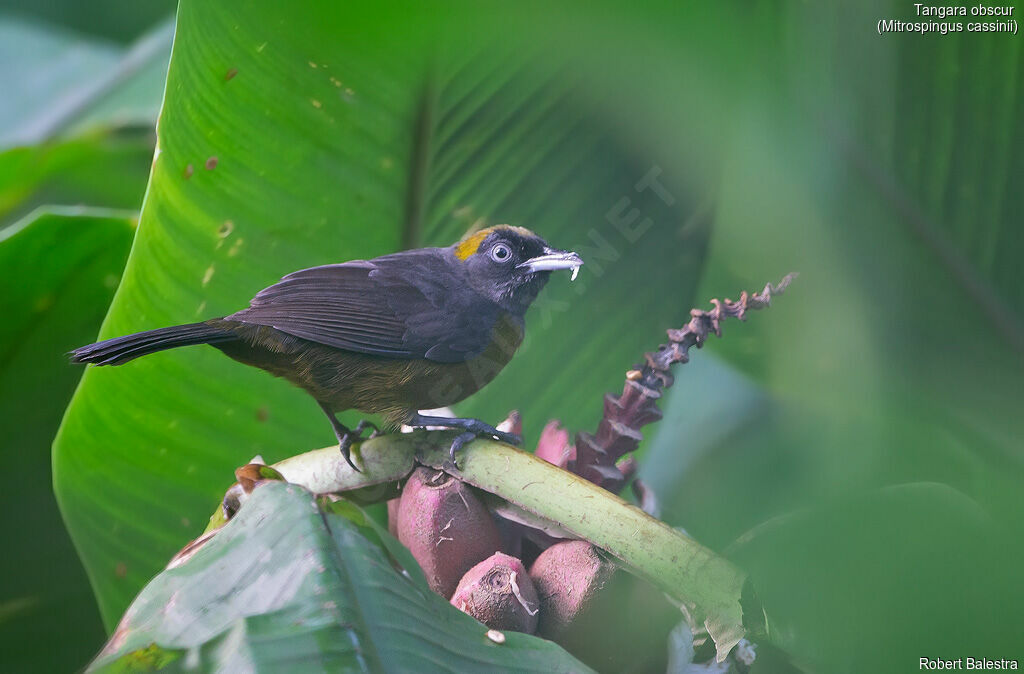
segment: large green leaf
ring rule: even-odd
[[[91,670],[104,671],[159,669],[170,671],[346,671],[386,672],[431,671],[465,672],[518,671],[583,672],[590,670],[554,643],[510,631],[500,644],[486,637],[487,629],[430,590],[416,562],[393,539],[389,548],[401,557],[393,558],[378,541],[391,535],[376,529],[353,505],[319,502],[303,488],[273,481],[256,489],[235,518],[184,562],[161,573],[139,594]]]
[[[522,408],[533,435],[550,415],[582,428],[601,414],[600,394],[620,384],[622,372],[667,327],[684,321],[706,239],[685,172],[688,135],[664,132],[645,115],[627,116],[605,100],[608,86],[625,79],[551,49],[550,37],[530,30],[529,16],[491,12],[436,13],[320,3],[286,8],[270,1],[244,4],[182,2],[158,134],[159,146],[133,252],[101,337],[226,314],[243,306],[255,292],[295,268],[375,255],[407,246],[450,243],[474,225],[503,222],[528,225],[557,245],[577,248],[588,262],[574,287],[556,277],[530,316],[527,343],[498,379],[463,408],[496,422],[511,408]],[[119,368],[90,368],[67,413],[55,446],[57,494],[109,625],[181,540],[197,532],[233,468],[258,452],[270,461],[333,441],[330,429],[310,398],[268,375],[237,365],[211,349],[191,349],[152,356]],[[612,23],[577,26],[601,66]],[[671,292],[637,291],[636,269],[644,269],[644,282]],[[644,188],[655,174],[665,189]],[[645,91],[651,105],[659,89]]]
[[[151,124],[156,117],[173,33],[172,27],[165,23],[143,36],[132,47],[126,48],[64,30],[16,19],[0,14],[0,90],[4,91],[4,103],[0,108],[0,149],[38,144],[72,128],[79,130],[93,126]]]
[[[124,213],[93,211],[42,211],[0,235],[0,263],[5,279],[0,299],[0,399],[0,455],[7,477],[0,499],[0,525],[8,543],[0,561],[0,671],[71,671],[81,666],[92,655],[104,631],[83,570],[64,528],[52,493],[49,448],[60,419],[80,374],[68,368],[63,353],[96,332],[113,294],[130,247],[135,220]],[[56,633],[61,634],[61,647],[40,650],[37,645],[51,641]]]
[[[123,51],[117,65],[108,71],[92,97],[83,103],[59,130],[63,136],[72,135],[98,127],[135,125],[150,127],[155,123],[160,107],[174,32],[173,20],[169,18],[143,34],[129,47]]]
[[[0,228],[16,221],[41,205],[54,204],[139,209],[152,157],[154,140],[152,129],[157,116],[174,27],[168,23],[143,36],[135,45],[126,49],[0,16],[0,88],[5,94],[0,110]]]
[[[0,107],[0,148],[36,143],[50,135],[54,120],[63,116],[63,111],[76,107],[91,96],[95,80],[114,68],[121,49],[111,44],[87,39],[66,31],[60,31],[0,15],[0,87],[4,92],[4,105]]]
[[[54,204],[66,206],[88,205],[94,207],[136,210],[140,206],[152,157],[153,135],[150,131],[126,130],[117,132],[95,131],[71,139],[49,142],[37,146],[13,148],[0,153],[0,228],[12,225],[38,207]]]

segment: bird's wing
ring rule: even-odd
[[[441,249],[419,249],[373,259],[321,266],[297,271],[258,293],[248,308],[225,318],[252,324],[270,326],[290,335],[333,347],[367,354],[406,359],[424,358],[438,362],[462,362],[480,354],[490,344],[492,329],[500,313],[500,308],[470,290],[452,270]]]

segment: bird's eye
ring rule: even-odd
[[[506,244],[498,243],[490,249],[490,257],[496,262],[503,263],[511,259],[512,253],[510,248]]]

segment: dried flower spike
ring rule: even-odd
[[[744,321],[747,311],[768,307],[773,296],[782,294],[796,276],[793,272],[785,276],[776,287],[768,283],[760,293],[752,294],[742,292],[738,301],[712,299],[713,310],[707,311],[695,309],[690,311],[691,319],[682,329],[669,329],[667,333],[669,340],[655,351],[644,354],[644,363],[627,372],[622,395],[605,394],[604,415],[595,433],[578,432],[575,439],[576,460],[567,467],[575,473],[615,493],[620,491],[627,478],[615,465],[623,455],[636,449],[642,439],[641,427],[661,418],[662,414],[657,405],[662,389],[672,385],[673,379],[670,369],[673,364],[689,362],[688,350],[694,346],[701,347],[710,333],[721,337],[721,322],[730,316]]]

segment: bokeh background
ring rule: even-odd
[[[526,4],[504,9],[472,4],[274,7],[275,3],[181,3],[175,36],[175,2],[7,2],[0,10],[0,455],[6,467],[1,516],[7,545],[0,563],[0,670],[68,671],[88,662],[135,593],[180,546],[199,533],[237,466],[258,452],[270,461],[332,442],[331,432],[302,394],[205,349],[164,354],[115,370],[82,371],[65,364],[64,351],[103,336],[228,313],[292,268],[453,241],[473,227],[507,221],[532,227],[557,245],[578,248],[588,262],[574,286],[555,280],[531,315],[529,340],[511,367],[459,410],[498,421],[512,407],[524,411],[528,446],[550,417],[584,430],[599,419],[601,394],[621,385],[622,372],[697,306],[800,270],[799,280],[770,310],[733,325],[680,368],[661,422],[648,429],[639,472],[660,496],[663,518],[745,566],[761,594],[778,645],[809,671],[914,671],[919,657],[1021,658],[1024,453],[1024,286],[1018,269],[1024,253],[1024,76],[1019,38],[1011,34],[877,35],[879,18],[912,19],[912,2],[776,2]]]

